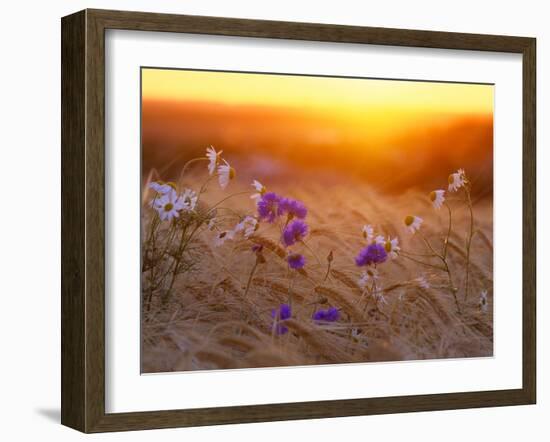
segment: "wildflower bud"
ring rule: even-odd
[[[327,257],[327,260],[329,263],[333,261],[333,251],[331,250]]]

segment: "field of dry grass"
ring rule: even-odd
[[[470,252],[469,295],[465,301],[466,240],[470,217],[463,201],[453,201],[453,228],[449,238],[447,259],[457,288],[458,311],[445,273],[433,258],[419,258],[422,264],[401,255],[379,266],[379,299],[364,294],[358,283],[361,271],[355,264],[355,256],[365,245],[361,232],[363,225],[371,224],[379,234],[399,237],[402,249],[419,255],[426,254],[426,246],[419,237],[406,231],[402,218],[411,213],[423,218],[422,232],[435,247],[440,247],[447,230],[447,211],[433,209],[425,193],[411,191],[398,195],[380,195],[363,182],[326,185],[321,181],[269,183],[269,190],[300,200],[308,207],[307,221],[310,229],[305,245],[299,247],[308,262],[302,270],[290,270],[285,259],[286,252],[280,243],[280,230],[276,225],[265,223],[249,238],[237,237],[218,247],[214,245],[216,233],[206,226],[213,217],[230,226],[235,224],[240,216],[255,214],[255,203],[246,194],[236,195],[214,208],[215,204],[229,195],[251,190],[249,183],[236,178],[224,192],[213,180],[195,208],[197,221],[187,220],[188,228],[197,230],[188,245],[176,278],[166,277],[161,284],[152,284],[151,267],[155,264],[169,272],[176,255],[169,245],[153,265],[147,255],[143,254],[142,301],[142,371],[146,373],[195,370],[472,357],[491,356],[493,351],[492,204],[490,199],[474,201],[475,229]],[[274,332],[272,310],[291,300],[293,317],[283,322],[290,332],[280,335]],[[145,185],[142,218],[142,239],[145,244],[155,213],[147,204],[152,195]],[[338,308],[341,316],[334,322],[312,321],[313,311],[330,306]],[[208,177],[199,166],[180,185],[195,188]],[[257,255],[251,249],[254,244],[263,246],[264,261],[256,265]],[[480,292],[487,289],[488,309],[480,309]],[[158,228],[159,239],[171,234],[164,224]],[[329,269],[327,257],[332,250],[333,259]]]

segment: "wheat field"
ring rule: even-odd
[[[153,172],[144,182],[142,217],[142,244],[148,244],[148,232],[154,227],[162,252],[152,259],[142,247],[142,372],[147,373],[197,370],[310,365],[492,356],[493,350],[493,290],[492,201],[488,198],[472,201],[475,220],[469,255],[467,249],[470,216],[465,203],[458,197],[448,202],[452,207],[452,229],[448,239],[447,262],[454,279],[455,293],[450,288],[447,275],[434,257],[424,257],[426,247],[420,237],[407,231],[402,219],[410,213],[423,218],[422,233],[437,248],[443,244],[448,225],[447,211],[434,209],[427,196],[429,190],[412,190],[398,194],[382,194],[363,181],[327,184],[320,180],[303,180],[298,183],[287,180],[269,183],[269,189],[301,201],[307,206],[309,231],[305,242],[298,247],[307,260],[303,269],[291,270],[286,260],[287,252],[281,243],[281,226],[263,222],[250,238],[239,236],[218,245],[211,221],[215,219],[219,228],[229,228],[245,215],[255,215],[256,209],[249,182],[237,178],[223,191],[199,165],[180,179],[177,188],[197,188],[200,183],[208,182],[192,215],[181,215],[178,221],[195,234],[185,247],[185,256],[178,260],[177,252],[171,249],[178,243],[177,230],[170,230],[167,222],[153,225],[156,214],[149,206],[152,194],[148,184],[159,177]],[[354,258],[365,244],[360,230],[367,224],[372,225],[377,233],[398,238],[401,248],[415,254],[402,254],[378,267],[377,296],[368,295],[359,283],[361,271]],[[283,304],[291,304],[292,317],[283,321],[288,333],[277,333],[273,311]],[[340,312],[337,321],[314,321],[313,312],[333,306]],[[487,307],[480,306],[480,293],[487,291]],[[468,288],[466,292],[466,271],[469,267]],[[261,250],[261,261],[252,248]],[[169,273],[178,268],[174,279]]]

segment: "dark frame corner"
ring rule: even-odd
[[[536,86],[536,42],[533,38],[286,22],[99,10],[84,10],[63,18],[61,23],[62,37],[62,307],[62,424],[84,432],[99,432],[346,416],[528,404],[536,402]],[[504,52],[523,54],[523,233],[524,237],[523,288],[523,385],[521,389],[312,402],[113,414],[105,414],[104,249],[105,242],[104,121],[104,35],[106,29],[178,32],[268,38]]]

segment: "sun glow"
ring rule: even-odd
[[[142,72],[142,138],[145,168],[175,167],[198,150],[213,145],[234,155],[251,155],[269,158],[271,171],[276,171],[275,161],[299,165],[304,170],[326,168],[381,181],[395,181],[395,187],[404,187],[403,179],[408,183],[417,182],[435,167],[442,168],[475,167],[479,175],[491,180],[494,85],[289,75],[160,69],[144,68]],[[405,170],[408,174],[396,173]]]
[[[214,102],[231,105],[276,106],[301,109],[306,108],[314,111],[355,113],[389,111],[396,114],[410,112],[488,114],[493,112],[493,87],[489,85],[366,79],[263,74],[152,69],[142,69],[142,90],[144,99],[187,101]]]

